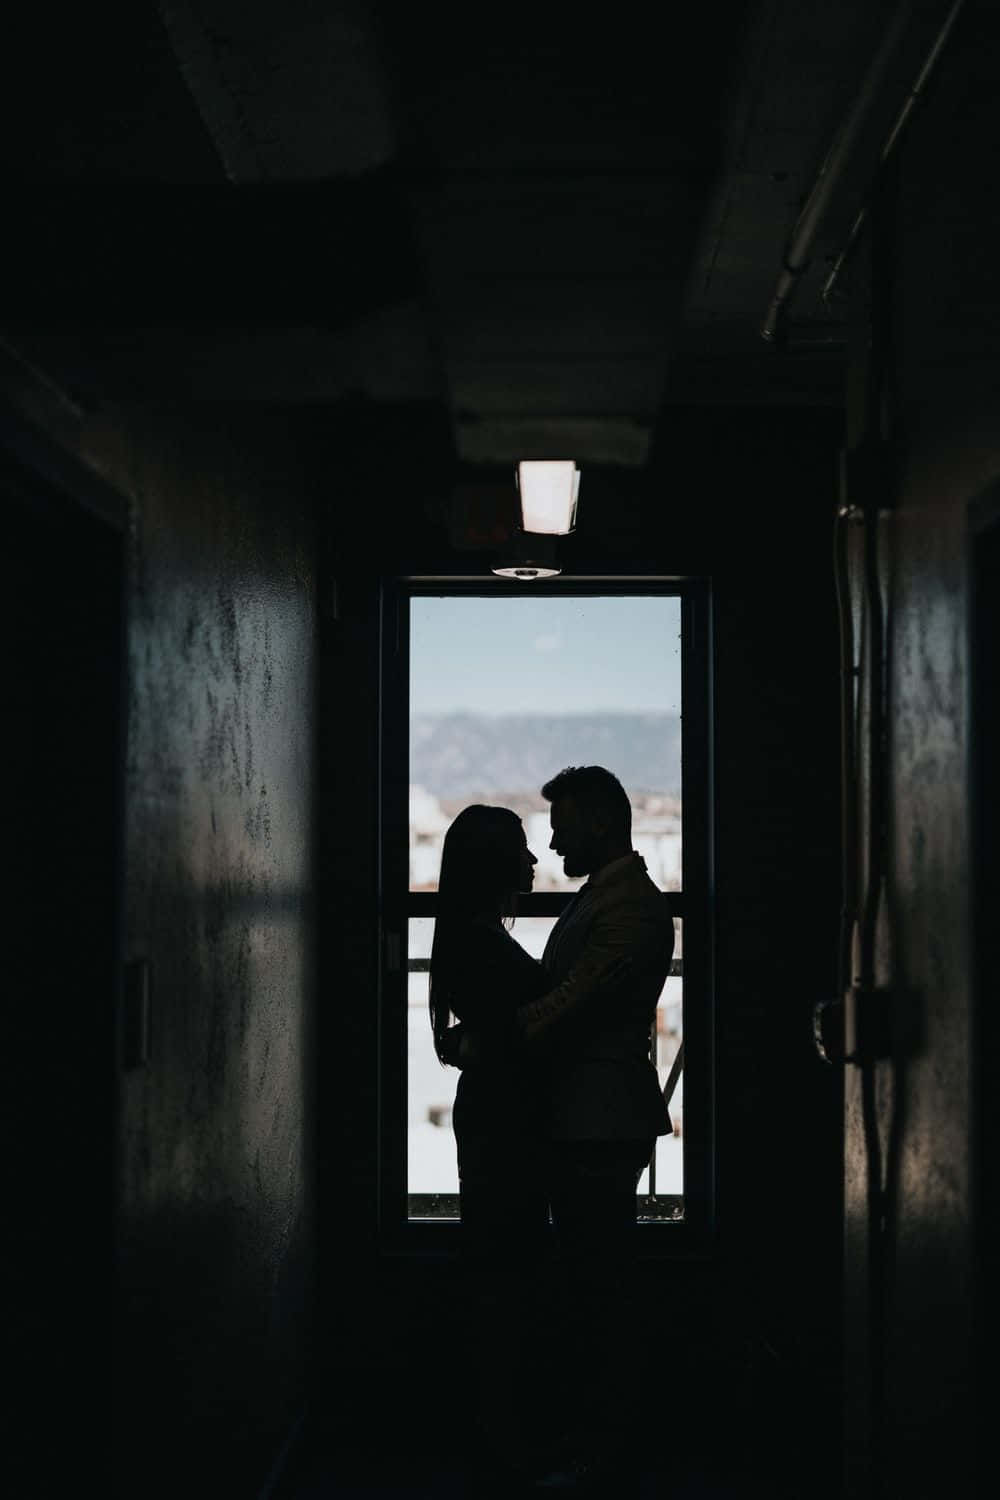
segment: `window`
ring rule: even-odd
[[[383,1228],[449,1223],[458,1217],[458,1185],[450,1114],[458,1073],[439,1064],[432,1047],[427,1002],[438,871],[444,832],[461,808],[474,801],[509,805],[521,816],[537,865],[534,892],[522,897],[512,936],[539,958],[550,929],[582,880],[568,880],[549,844],[548,805],[540,795],[541,784],[567,764],[603,764],[619,775],[633,805],[633,842],[657,884],[670,894],[675,926],[674,962],[660,998],[650,1042],[675,1129],[661,1140],[639,1186],[639,1217],[650,1223],[705,1227],[709,1200],[710,1066],[707,593],[700,586],[655,581],[517,586],[413,581],[387,594],[383,702],[383,913],[387,958],[383,987]]]

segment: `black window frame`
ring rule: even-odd
[[[457,1221],[409,1218],[407,1188],[407,1024],[408,1006],[407,923],[411,916],[432,914],[435,894],[409,891],[409,600],[418,596],[519,597],[671,594],[681,600],[682,786],[682,891],[672,894],[672,911],[683,920],[684,1218],[645,1220],[640,1223],[640,1255],[660,1256],[704,1254],[715,1234],[715,1101],[713,943],[712,608],[710,580],[655,575],[571,576],[523,583],[489,576],[420,575],[383,579],[380,594],[379,765],[378,769],[379,1059],[378,1243],[382,1254],[457,1254]],[[542,891],[523,898],[522,915],[555,915],[570,895]]]

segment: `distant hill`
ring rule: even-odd
[[[676,713],[658,713],[571,715],[417,715],[412,720],[410,780],[442,799],[496,795],[499,791],[534,794],[557,771],[568,765],[601,764],[617,774],[631,797],[640,793],[680,794],[680,719]]]

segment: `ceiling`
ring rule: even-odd
[[[821,227],[782,349],[760,337],[790,232],[897,6],[875,0],[743,0],[687,7],[621,3],[599,9],[512,0],[497,10],[352,0],[139,0],[117,7],[63,9],[40,0],[11,27],[2,64],[8,215],[2,336],[33,363],[56,374],[82,400],[175,398],[317,405],[352,400],[442,407],[457,457],[469,464],[505,464],[519,457],[569,455],[588,463],[641,466],[663,407],[686,402],[832,404],[841,401],[843,326],[837,305],[823,302],[819,287],[863,197],[878,147],[947,7],[943,0],[915,4],[861,146]]]

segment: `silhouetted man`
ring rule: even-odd
[[[518,1010],[518,1025],[533,1053],[544,1056],[547,1073],[549,1154],[547,1166],[551,1212],[572,1324],[581,1335],[578,1348],[563,1364],[572,1424],[585,1434],[564,1473],[552,1475],[552,1488],[570,1487],[619,1450],[636,1390],[638,1348],[625,1300],[625,1280],[635,1227],[637,1183],[659,1137],[672,1128],[650,1052],[650,1029],[673,953],[673,925],[666,897],[648,876],[644,860],[631,847],[631,804],[618,778],[600,766],[565,768],[541,789],[551,806],[551,847],[562,856],[566,875],[589,877],[554,926],[541,960],[554,985],[541,999]]]

